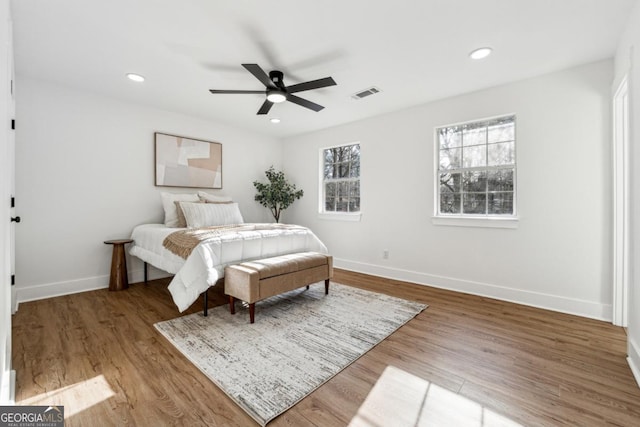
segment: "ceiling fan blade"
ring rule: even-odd
[[[275,88],[274,84],[269,77],[259,65],[255,64],[243,64],[241,65],[251,73],[268,88]]]
[[[210,92],[214,94],[265,94],[264,90],[259,91],[243,90],[217,90],[211,89]]]
[[[257,113],[257,115],[267,115],[273,105],[273,102],[269,101],[270,100],[265,100],[261,107]]]
[[[287,87],[287,93],[293,93],[326,87],[335,85],[337,84],[332,77],[328,77],[320,79],[306,82],[293,85]]]
[[[295,95],[289,94],[288,93],[287,100],[296,104],[312,110],[316,112],[317,112],[323,109],[324,107],[320,105],[299,97]]]

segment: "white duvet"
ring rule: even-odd
[[[302,227],[283,229],[245,230],[228,232],[199,244],[186,260],[167,250],[162,244],[166,236],[182,228],[169,228],[162,224],[146,224],[135,227],[131,237],[134,241],[130,248],[130,254],[135,256],[159,269],[175,274],[169,286],[174,301],[181,313],[197,300],[200,294],[216,283],[218,279],[224,276],[224,266],[250,260],[297,252],[312,251],[328,253],[326,246],[308,228]]]

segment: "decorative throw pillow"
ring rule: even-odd
[[[175,207],[176,205],[177,219],[177,223],[176,227],[181,228],[186,228],[187,226],[186,220],[183,209],[182,208],[180,204],[183,203],[205,203],[201,201],[195,202],[188,202],[174,201]]]
[[[214,203],[226,203],[231,202],[233,201],[231,197],[227,196],[218,196],[202,191],[198,191],[198,195],[201,201],[205,202]]]
[[[161,192],[161,197],[165,215],[165,220],[164,222],[167,227],[178,227],[178,216],[175,201],[198,202],[200,200],[197,194],[171,193]]]
[[[188,228],[196,228],[203,227],[241,224],[244,222],[237,203],[191,203],[179,202],[183,210]]]

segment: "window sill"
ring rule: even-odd
[[[518,217],[507,217],[503,218],[489,217],[474,217],[444,216],[434,216],[432,219],[432,224],[437,225],[449,226],[470,227],[493,228],[503,228],[514,229],[518,228],[518,224],[519,220]]]
[[[361,212],[353,213],[332,213],[322,212],[317,214],[319,219],[327,220],[346,221],[359,222],[361,219]]]

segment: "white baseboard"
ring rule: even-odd
[[[632,339],[628,337],[628,354],[627,361],[638,385],[640,388],[640,347],[638,347]]]
[[[335,267],[357,272],[424,285],[482,296],[596,319],[601,320],[612,321],[612,306],[608,304],[603,304],[511,288],[484,283],[465,280],[388,267],[336,258],[334,262]],[[99,289],[108,288],[109,275],[105,275],[67,281],[22,287],[16,286],[17,295],[16,299],[17,303],[37,300]],[[136,283],[144,281],[144,268],[139,268],[129,271],[128,277],[130,283]],[[149,280],[170,277],[168,273],[149,266]]]
[[[334,267],[391,279],[404,281],[449,290],[477,295],[520,304],[591,318],[599,320],[612,321],[612,304],[604,304],[518,289],[504,287],[496,285],[406,270],[342,259],[334,258]]]
[[[173,275],[164,271],[157,269],[149,264],[148,267],[148,280],[152,280],[164,278],[173,276]],[[144,267],[143,267],[128,272],[129,283],[138,283],[144,281]]]
[[[59,296],[101,289],[108,288],[110,276],[108,275],[97,276],[67,281],[27,286],[16,286],[16,306],[14,312],[17,311],[19,303],[49,298]],[[128,277],[129,283],[135,283],[144,281],[144,268],[128,271]],[[148,279],[152,280],[171,276],[167,273],[149,266]]]
[[[20,303],[71,294],[99,289],[108,287],[109,280],[109,276],[106,275],[61,282],[57,282],[28,286],[16,286],[17,298],[17,302]]]

